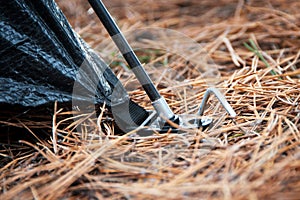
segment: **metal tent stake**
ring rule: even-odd
[[[102,23],[116,45],[120,51],[139,82],[142,86],[146,93],[150,99],[154,108],[158,114],[162,119],[166,119],[172,121],[180,126],[182,120],[176,115],[172,111],[168,105],[165,100],[159,93],[152,81],[134,52],[124,36],[118,27],[110,14],[101,0],[88,0],[90,4]],[[236,115],[234,111],[226,100],[224,96],[216,89],[208,89],[208,90],[200,107],[198,114],[200,116],[203,114],[204,108],[210,93],[214,93],[230,115],[235,116]],[[165,129],[167,127],[161,127]]]

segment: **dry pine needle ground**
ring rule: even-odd
[[[300,199],[300,153],[299,149],[300,109],[300,69],[299,65],[300,45],[300,3],[296,1],[281,0],[267,1],[235,1],[231,0],[213,1],[140,1],[126,0],[121,3],[117,1],[105,2],[124,31],[132,30],[152,26],[179,31],[202,45],[203,49],[215,63],[220,73],[216,86],[221,89],[238,115],[235,120],[231,120],[216,101],[210,100],[206,115],[214,117],[215,125],[208,130],[202,131],[187,131],[182,134],[157,134],[147,137],[138,137],[132,132],[120,137],[109,124],[99,125],[105,117],[97,119],[90,118],[88,113],[74,119],[70,118],[63,122],[70,125],[63,129],[58,120],[53,119],[53,130],[58,140],[42,140],[33,144],[27,141],[19,141],[32,150],[28,153],[19,155],[0,169],[0,177],[1,199],[157,199],[296,199]],[[170,105],[178,113],[187,113],[194,112],[211,80],[200,78],[201,70],[196,67],[187,67],[186,59],[163,51],[142,51],[139,55],[147,61],[146,67]],[[59,4],[66,14],[76,31],[105,59],[111,59],[113,46],[103,45],[109,36],[94,15],[88,14],[88,6],[86,1],[69,1],[59,0]],[[127,87],[132,89],[130,94],[134,100],[150,109],[150,104],[140,87],[131,88],[135,81],[132,75],[121,67],[123,60],[118,60],[114,67],[116,73]],[[168,66],[183,76],[185,81],[172,82],[172,78],[157,73],[150,65],[165,60]],[[67,113],[57,108],[54,116],[62,116]],[[132,41],[133,45],[143,45],[146,41]],[[162,43],[151,42],[154,48]],[[74,128],[80,123],[84,126],[79,129]],[[32,124],[24,121],[29,130]],[[7,156],[7,152],[1,152],[1,156]]]

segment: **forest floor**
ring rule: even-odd
[[[105,122],[105,116],[93,119],[88,112],[76,118],[68,118],[63,121],[50,119],[51,130],[58,134],[58,140],[48,139],[34,143],[24,140],[20,141],[23,145],[18,156],[0,168],[0,199],[182,199],[300,199],[300,62],[300,2],[296,0],[249,1],[237,0],[194,0],[146,1],[126,0],[122,1],[106,0],[105,4],[114,17],[161,93],[176,114],[189,114],[196,113],[207,87],[217,87],[224,95],[237,114],[235,118],[230,117],[213,95],[208,102],[204,115],[213,118],[213,126],[205,130],[184,130],[181,134],[170,133],[156,134],[145,137],[138,136],[134,131],[123,135],[119,134],[111,124]],[[100,22],[84,0],[57,0],[58,4],[68,18],[74,29],[112,68],[128,91],[132,99],[147,109],[152,109],[150,102],[123,60]],[[54,115],[59,119],[69,113],[59,108]],[[0,152],[2,157],[6,152]]]

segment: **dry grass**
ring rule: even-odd
[[[299,65],[300,45],[300,16],[298,12],[300,5],[299,1],[251,1],[247,3],[228,0],[216,1],[149,1],[143,2],[129,0],[120,2],[112,1],[106,3],[124,31],[153,26],[177,30],[199,42],[218,67],[221,77],[214,81],[222,90],[238,115],[235,120],[229,119],[217,103],[211,100],[206,115],[215,117],[215,126],[205,131],[188,131],[182,134],[157,134],[147,137],[138,137],[133,132],[119,137],[108,124],[101,127],[98,122],[106,118],[92,119],[87,114],[75,119],[66,119],[67,128],[62,129],[59,121],[53,120],[53,131],[58,140],[41,140],[34,144],[24,141],[19,141],[32,149],[28,153],[19,155],[0,169],[1,199],[154,199],[158,198],[169,199],[298,199],[300,194],[300,153],[299,149],[300,109],[300,69]],[[139,56],[146,56],[148,63],[147,68],[174,111],[181,113],[193,112],[200,103],[208,83],[212,77],[200,78],[202,69],[197,69],[197,63],[192,67],[186,67],[186,59],[163,51],[157,53],[142,51]],[[107,40],[107,35],[95,17],[85,13],[88,7],[84,1],[62,1],[58,1],[76,30],[106,59],[113,59],[112,46],[102,47]],[[139,87],[131,87],[135,81],[130,73],[119,66],[122,60],[113,69],[130,90],[134,100],[150,108],[149,102]],[[180,74],[188,81],[180,82],[157,73],[151,66],[158,62],[167,60],[170,67]],[[58,110],[54,116],[61,117],[68,113]],[[131,38],[132,44],[138,46],[147,41],[135,41]],[[74,129],[80,122],[84,125],[80,130]],[[30,122],[25,125],[30,131]],[[10,156],[4,151],[1,156]],[[161,42],[150,44],[158,46]]]

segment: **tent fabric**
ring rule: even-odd
[[[134,104],[129,98],[127,93],[117,78],[107,65],[102,61],[72,29],[66,18],[53,0],[11,0],[1,2],[0,7],[0,104],[19,105],[26,107],[34,107],[44,105],[55,101],[62,102],[70,102],[74,99],[80,101],[92,101],[93,104],[106,104],[109,108],[115,104],[119,106],[123,103],[127,105],[129,100],[130,104]],[[134,108],[140,109],[139,114],[134,120],[141,122],[147,117],[146,111],[138,106]],[[76,85],[76,90],[74,93],[74,85]]]

